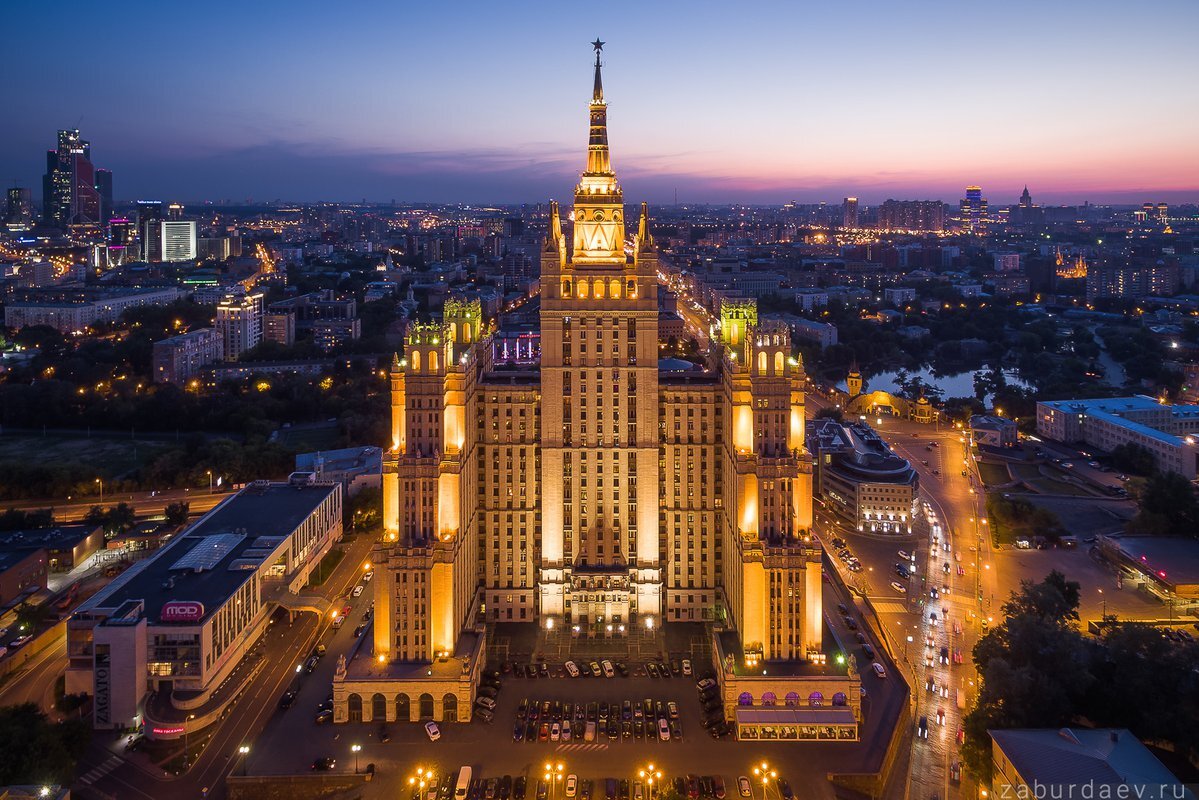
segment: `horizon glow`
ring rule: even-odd
[[[1199,201],[1199,84],[1199,52],[1187,38],[1199,20],[1199,3],[1164,0],[1151,10],[1113,0],[1017,1],[988,6],[928,0],[913,10],[880,0],[852,4],[612,2],[601,16],[592,8],[509,7],[482,3],[400,5],[374,1],[335,9],[314,0],[237,4],[216,0],[203,9],[137,0],[102,14],[80,0],[45,6],[30,0],[5,10],[8,41],[7,123],[0,135],[0,174],[40,193],[44,156],[59,128],[80,127],[97,166],[113,170],[116,198],[343,200],[513,203],[567,198],[584,162],[593,37],[605,39],[604,78],[614,165],[630,201],[701,203],[839,202],[846,195],[874,205],[888,198],[957,200],[966,184],[980,184],[991,203],[1013,204],[1026,183],[1037,203]]]

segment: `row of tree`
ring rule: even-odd
[[[1012,728],[1056,728],[1073,725],[1126,728],[1143,741],[1171,746],[1184,755],[1199,753],[1199,727],[1194,723],[1199,709],[1199,643],[1175,643],[1150,626],[1137,624],[1108,625],[1097,639],[1084,635],[1079,626],[1080,585],[1054,570],[1040,583],[1025,581],[1003,606],[1004,622],[993,628],[975,645],[973,657],[982,681],[977,705],[965,718],[964,762],[980,781],[990,782],[992,765],[989,730]]]

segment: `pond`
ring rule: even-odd
[[[906,370],[906,376],[909,381],[919,378],[927,385],[935,387],[942,391],[942,399],[974,396],[974,376],[977,371],[987,372],[991,368],[985,364],[981,369],[946,375],[938,375],[928,368],[916,370]],[[900,383],[901,370],[889,370],[865,378],[864,391],[884,391],[894,394],[900,394],[902,390]],[[1016,370],[1003,370],[1004,374],[1009,385],[1032,389],[1031,385],[1019,378]],[[837,387],[843,391],[847,389],[845,379],[837,382]],[[983,401],[989,402],[989,397]]]

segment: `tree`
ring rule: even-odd
[[[168,504],[164,510],[165,520],[168,525],[177,526],[185,524],[189,517],[189,503],[182,501]]]
[[[1116,446],[1110,453],[1113,466],[1123,472],[1144,476],[1150,475],[1156,468],[1156,460],[1151,451],[1134,441]]]
[[[0,708],[0,785],[28,784],[37,785],[55,784],[68,786],[74,779],[76,763],[86,750],[91,733],[88,721],[76,719],[52,725],[34,703],[24,704]]]
[[[1143,484],[1135,488],[1139,512],[1129,525],[1129,531],[1149,535],[1188,536],[1199,538],[1199,502],[1189,481],[1183,476],[1173,471],[1152,474]]]
[[[839,423],[844,423],[844,414],[840,407],[829,406],[818,410],[814,418],[819,419],[832,419]]]

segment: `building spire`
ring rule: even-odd
[[[600,57],[602,49],[605,43],[598,38],[591,43],[595,51],[595,71],[592,103],[600,103],[604,102],[601,74],[601,64]]]
[[[649,230],[649,223],[648,204],[642,201],[641,208],[641,213],[639,222],[637,240],[639,249],[646,250],[653,248],[654,242],[652,235]]]

